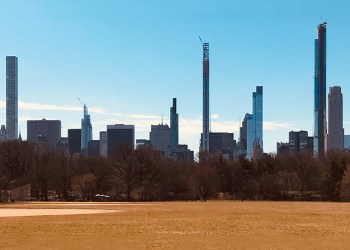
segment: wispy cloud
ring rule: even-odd
[[[160,122],[161,118],[160,116],[151,115],[137,114],[127,114],[128,117],[132,119],[139,119],[143,120],[147,119],[145,120],[154,119],[158,119]]]
[[[33,110],[37,110],[58,111],[77,111],[82,112],[82,107],[80,106],[57,105],[51,104],[44,104],[36,103],[24,102],[20,100],[18,102],[18,106],[20,110],[24,110],[28,111]],[[106,114],[106,113],[103,108],[95,107],[89,107],[89,111],[90,113],[101,114]],[[0,108],[5,108],[6,106],[6,102],[4,101],[0,101]]]
[[[152,114],[128,113],[117,113],[109,112],[102,108],[96,107],[89,107],[89,112],[92,114],[96,114],[96,116],[92,116],[92,121],[95,139],[99,137],[99,131],[105,131],[107,125],[114,124],[131,124],[135,125],[136,138],[148,138],[151,129],[151,125],[159,124],[162,121],[161,116]],[[198,148],[200,136],[202,129],[202,118],[199,116],[192,118],[180,117],[179,122],[179,131],[180,143],[185,143],[195,150]],[[19,109],[26,111],[55,111],[82,112],[82,106],[76,106],[49,104],[35,103],[19,101]],[[239,133],[240,122],[232,120],[224,120],[217,114],[211,114],[211,131],[216,132],[231,132],[235,133],[235,139],[239,137],[238,133]],[[283,121],[264,121],[263,124],[264,130],[267,134],[272,131],[275,131],[279,133],[284,133],[289,130],[300,130],[295,124]],[[76,121],[72,124],[64,121],[64,117],[60,117],[56,119],[62,119],[64,128],[80,127],[80,124],[76,123]],[[37,118],[31,116],[36,113],[30,113],[30,115],[22,116],[19,117],[19,121],[23,123],[28,120],[35,119]],[[0,109],[4,109],[6,105],[5,101],[0,101]],[[169,124],[169,118],[165,116],[164,124]],[[344,125],[348,125],[350,123],[346,121]]]
[[[289,123],[276,121],[264,121],[263,124],[263,129],[266,130],[271,130],[284,129],[297,130],[297,127],[296,129],[295,125]]]

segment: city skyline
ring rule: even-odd
[[[19,58],[19,130],[26,139],[26,120],[41,119],[60,119],[63,125],[62,136],[67,136],[68,128],[80,128],[81,108],[75,98],[79,96],[88,103],[95,138],[99,138],[99,132],[105,130],[108,124],[135,124],[136,138],[146,138],[152,125],[161,124],[161,113],[167,114],[170,100],[176,95],[179,106],[179,144],[188,144],[190,149],[197,151],[202,127],[201,101],[202,95],[202,48],[198,40],[198,34],[211,44],[210,95],[211,132],[234,132],[236,140],[239,136],[239,124],[251,107],[251,91],[258,85],[264,86],[264,148],[266,152],[275,152],[277,141],[287,141],[289,130],[305,130],[313,134],[313,83],[314,43],[316,26],[321,23],[320,15],[328,18],[327,56],[327,80],[329,86],[342,86],[345,107],[349,106],[349,89],[345,87],[349,77],[346,68],[350,55],[345,45],[350,39],[346,29],[345,0],[341,6],[329,8],[328,4],[323,3],[312,6],[313,1],[279,4],[274,0],[265,7],[257,1],[253,4],[223,2],[199,7],[192,3],[180,8],[173,1],[167,4],[161,3],[154,9],[139,2],[135,5],[121,4],[106,1],[105,5],[74,3],[67,8],[68,1],[61,4],[48,4],[43,1],[33,1],[32,6],[14,1],[14,3],[1,3],[4,10],[18,9],[13,22],[7,27],[1,27],[1,32],[8,34],[0,44],[0,56],[15,55]],[[1,114],[0,123],[5,124],[4,93],[0,99]],[[344,123],[345,134],[349,133],[349,115],[344,107]],[[288,95],[298,88],[303,90],[298,96]],[[63,30],[67,31],[71,39],[62,40]],[[1,75],[5,75],[4,58],[0,65]],[[125,9],[133,18],[129,24],[129,18],[122,14]],[[21,36],[34,33],[33,35],[24,41]],[[262,14],[264,7],[269,18],[264,19]],[[119,37],[116,32],[107,33],[115,29],[124,35]],[[178,21],[176,13],[185,18]],[[159,20],[167,21],[166,24],[157,24]],[[0,18],[5,20],[10,16],[6,14]],[[255,27],[264,26],[263,32]],[[168,115],[164,122],[170,124]],[[102,14],[108,7],[112,10]],[[43,30],[46,37],[39,36]],[[257,37],[262,38],[257,42],[253,41]],[[282,10],[283,14],[272,14]],[[269,36],[259,37],[266,32]],[[144,30],[140,36],[135,33]],[[170,92],[168,86],[175,86]],[[202,10],[208,15],[200,15]],[[169,25],[175,29],[168,31]],[[236,27],[233,32],[228,27]],[[181,36],[174,38],[182,30]]]

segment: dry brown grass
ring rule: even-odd
[[[37,203],[1,205],[0,207],[13,208],[64,208],[125,210],[124,212],[103,214],[25,217],[0,218],[0,249],[7,249],[350,249],[350,203],[268,202],[171,202],[167,203],[149,203],[115,204],[81,204]]]

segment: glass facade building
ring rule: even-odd
[[[18,136],[18,60],[16,56],[7,56],[6,59],[6,131],[8,140],[16,140]]]
[[[315,155],[320,156],[324,156],[326,148],[326,23],[323,23],[317,26],[317,37],[315,40],[315,65],[314,88],[314,151]]]
[[[245,118],[246,124],[246,134],[247,132],[246,139],[247,146],[246,151],[246,156],[249,160],[251,158],[252,150],[253,152],[254,140],[254,126],[253,115],[251,114],[246,114]]]
[[[81,148],[82,152],[86,152],[86,151],[88,148],[88,142],[93,139],[92,136],[92,126],[90,118],[90,116],[88,113],[88,109],[86,105],[84,103],[84,111],[83,118],[81,122]]]
[[[253,145],[258,144],[261,149],[263,150],[263,87],[261,86],[257,86],[256,88],[256,92],[253,92],[253,134],[254,138]]]
[[[263,152],[263,86],[257,86],[256,91],[252,93],[253,109],[253,114],[246,114],[242,123],[242,127],[240,129],[240,140],[244,149],[246,153],[246,157],[249,159],[252,157],[253,149],[259,149],[259,151]]]
[[[178,122],[177,106],[176,102],[176,98],[173,98],[173,105],[170,109],[170,153],[174,154],[177,150],[178,145],[179,141]]]

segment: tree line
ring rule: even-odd
[[[99,201],[101,196],[106,197],[111,201],[158,201],[223,199],[244,200],[328,200],[335,201],[350,200],[350,171],[347,171],[350,160],[350,153],[342,151],[334,151],[328,152],[325,158],[317,159],[309,152],[294,154],[275,155],[265,154],[257,160],[248,160],[244,155],[240,155],[237,160],[226,160],[220,155],[209,155],[202,152],[198,154],[198,162],[188,163],[179,162],[162,156],[160,152],[149,148],[144,148],[135,150],[125,146],[119,148],[113,157],[87,157],[81,154],[70,155],[66,147],[60,147],[54,151],[46,150],[33,142],[8,141],[0,143],[0,190],[7,190],[12,182],[20,181],[31,184],[31,194],[34,200],[91,201]]]

